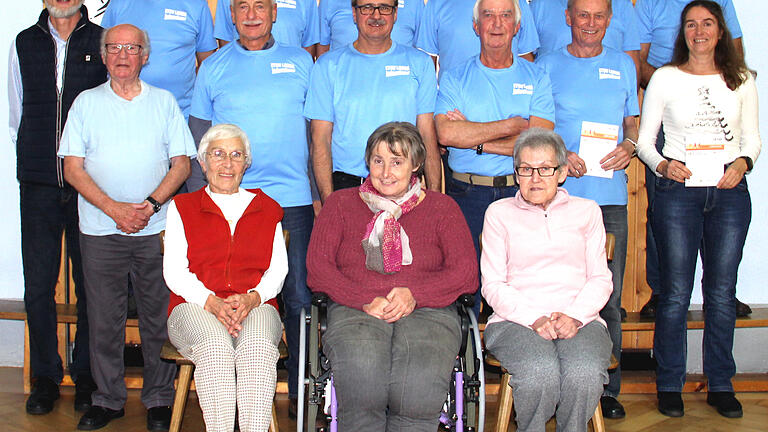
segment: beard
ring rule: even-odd
[[[67,18],[72,16],[79,12],[81,6],[84,0],[76,0],[72,6],[64,8],[57,7],[54,0],[44,0],[45,6],[49,13],[52,18]]]

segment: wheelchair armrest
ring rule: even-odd
[[[311,304],[317,307],[318,313],[318,323],[321,334],[324,334],[327,329],[327,307],[329,300],[327,293],[317,292],[312,294]]]
[[[472,294],[462,294],[456,301],[457,305],[462,305],[468,308],[472,308],[474,306],[474,302],[475,296]]]
[[[457,311],[460,318],[461,342],[459,354],[462,358],[466,353],[468,337],[470,332],[470,320],[468,314],[473,313],[471,308],[474,300],[473,296],[467,295],[463,295],[456,301],[457,307]]]
[[[311,304],[319,307],[322,306],[327,306],[327,302],[329,301],[329,296],[325,293],[320,292],[316,292],[312,294]]]

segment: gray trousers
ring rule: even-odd
[[[196,304],[182,303],[174,308],[168,320],[168,329],[170,340],[178,349],[180,353],[194,362],[196,366],[194,375],[197,392],[207,432],[230,432],[234,429],[236,406],[239,414],[239,427],[242,432],[267,431],[271,418],[271,411],[277,376],[276,365],[279,355],[278,346],[282,333],[282,326],[278,312],[272,305],[262,305],[250,311],[242,323],[243,328],[235,339],[215,316]]]
[[[131,278],[138,311],[143,360],[143,386],[141,399],[146,408],[172,405],[174,392],[173,384],[176,368],[173,363],[163,362],[160,358],[161,349],[167,337],[166,323],[169,294],[162,275],[162,255],[159,235],[139,236],[110,235],[106,236],[90,236],[81,233],[80,241],[90,326],[89,339],[92,376],[99,389],[92,395],[92,405],[117,410],[123,408],[127,395],[124,379],[124,356],[128,290],[127,277]]]
[[[490,324],[486,327],[484,336],[487,349],[497,358],[510,375],[510,385],[513,389],[517,425],[520,432],[545,432],[545,425],[554,413],[557,421],[557,431],[586,432],[588,422],[596,408],[603,390],[603,385],[608,382],[607,368],[610,361],[611,343],[607,330],[601,323],[593,321],[579,330],[573,338],[550,341],[541,337],[528,327],[510,322],[498,322]]]
[[[415,431],[434,432],[437,428],[440,411],[449,389],[452,368],[459,349],[460,329],[458,314],[454,306],[439,309],[421,308],[390,325],[359,310],[332,303],[328,309],[328,329],[323,339],[323,350],[331,362],[339,408],[339,430],[343,432],[370,431]]]

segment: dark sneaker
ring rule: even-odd
[[[743,303],[737,299],[736,300],[736,316],[739,317],[746,317],[752,314],[752,310],[749,305]]]
[[[658,296],[652,295],[647,303],[644,305],[640,311],[640,316],[646,318],[655,318],[658,301]]]
[[[81,412],[87,412],[91,407],[91,394],[98,388],[90,375],[84,375],[78,377],[75,384],[75,389],[74,410]]]
[[[682,417],[684,414],[684,407],[682,398],[680,392],[657,392],[658,402],[658,410],[663,414],[670,417]]]
[[[47,414],[53,410],[54,403],[60,396],[58,384],[53,379],[46,377],[38,377],[33,385],[32,391],[26,402],[26,411],[28,414],[37,415]]]
[[[717,412],[723,416],[729,418],[739,418],[743,417],[743,413],[742,406],[739,401],[735,398],[735,394],[732,392],[708,392],[707,399],[708,404],[716,408]]]
[[[171,417],[171,407],[167,406],[162,406],[158,407],[154,407],[147,410],[147,429],[150,431],[168,431],[170,427]]]
[[[98,406],[92,406],[81,418],[77,426],[77,430],[96,430],[105,427],[111,420],[125,416],[124,409],[114,410]]]
[[[626,415],[624,408],[620,402],[616,398],[609,396],[602,396],[600,400],[602,412],[604,417],[610,419],[620,419],[625,417]]]

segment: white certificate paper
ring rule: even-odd
[[[584,160],[587,170],[585,175],[606,178],[613,178],[613,170],[603,170],[599,161],[616,148],[618,142],[619,126],[615,125],[583,121],[582,125],[579,152],[579,157]]]
[[[724,173],[724,166],[727,161],[727,155],[724,148],[725,140],[723,134],[705,134],[701,135],[685,135],[686,155],[685,165],[692,172],[692,176],[684,182],[687,187],[705,187],[716,186]]]

